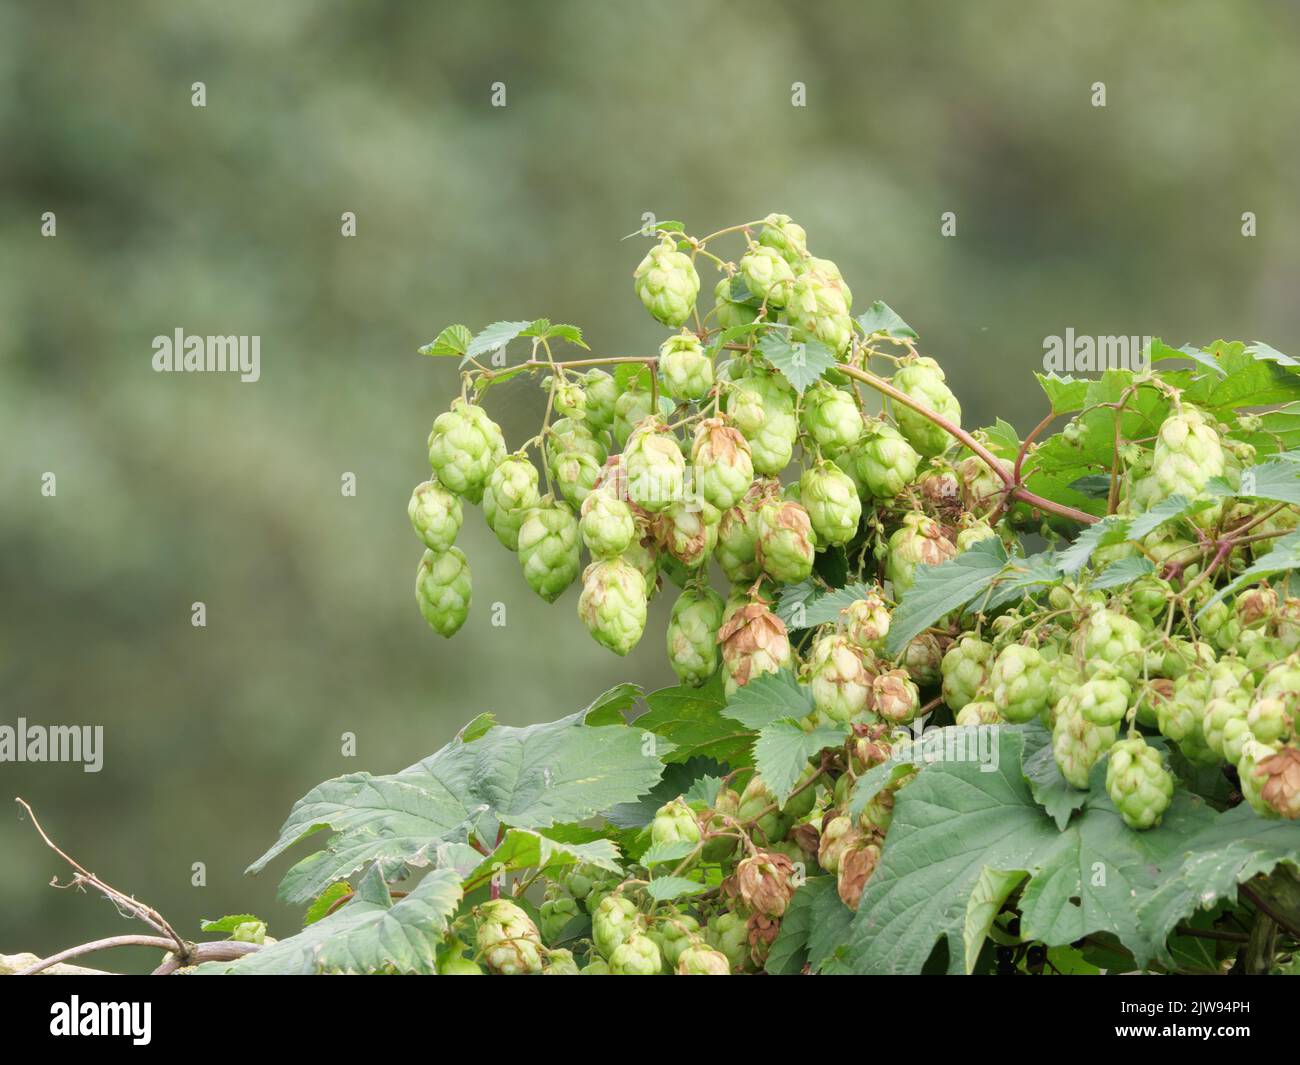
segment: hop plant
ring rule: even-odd
[[[592,938],[597,951],[607,960],[612,960],[614,950],[642,928],[640,915],[634,903],[629,899],[619,894],[609,894],[602,899],[592,912]]]
[[[927,357],[920,357],[902,364],[892,378],[892,385],[909,397],[958,427],[961,421],[961,410],[958,401],[945,383],[945,375],[935,360]],[[941,454],[952,441],[947,431],[917,412],[902,404],[896,404],[895,415],[899,430],[915,450],[925,457]]]
[[[987,700],[975,700],[967,703],[955,716],[955,723],[960,726],[989,726],[1007,723],[994,703]]]
[[[766,217],[758,239],[758,244],[771,248],[777,252],[793,267],[797,267],[808,258],[807,236],[803,227],[793,221],[788,215],[773,213]]]
[[[920,709],[919,690],[904,669],[892,669],[880,673],[872,680],[872,702],[876,713],[881,719],[894,724],[905,724],[915,718]]]
[[[926,515],[918,512],[908,512],[903,517],[903,524],[889,538],[886,555],[886,574],[894,589],[896,599],[913,586],[917,565],[937,565],[957,555],[955,546],[945,538],[938,523]]]
[[[687,947],[680,955],[676,969],[678,975],[727,975],[731,974],[732,964],[725,953],[702,944]]]
[[[625,447],[634,429],[653,414],[652,394],[634,379],[615,399],[612,427],[613,436],[620,447]]]
[[[988,682],[992,691],[992,700],[1003,717],[1013,723],[1027,723],[1047,709],[1050,683],[1050,668],[1036,648],[1017,644],[1010,644],[999,652],[991,668]]]
[[[492,972],[504,975],[539,973],[542,969],[541,938],[537,927],[524,911],[512,901],[500,899],[483,903],[478,908],[477,949],[484,962]]]
[[[629,499],[645,510],[653,513],[663,510],[673,503],[683,501],[684,494],[685,461],[677,441],[662,423],[648,418],[631,433],[623,453]]]
[[[716,545],[720,513],[707,503],[696,504],[688,501],[675,501],[659,514],[655,523],[658,541],[669,554],[689,570],[695,570],[705,562]]]
[[[1248,720],[1249,697],[1243,693],[1237,696],[1230,694],[1212,698],[1205,706],[1202,719],[1202,731],[1206,744],[1215,755],[1235,765],[1239,761],[1245,740],[1253,737]]]
[[[647,603],[645,580],[640,571],[619,557],[596,562],[588,567],[583,578],[583,589],[578,601],[578,613],[591,635],[603,646],[619,655],[626,655],[640,640],[646,623]]]
[[[756,555],[763,572],[779,583],[794,584],[806,579],[811,572],[815,556],[814,538],[808,511],[797,502],[772,500],[760,506],[757,517]]]
[[[545,502],[528,513],[519,529],[518,549],[520,564],[526,581],[535,592],[548,602],[554,602],[578,576],[580,563],[578,523],[569,510],[561,506]]]
[[[1163,814],[1173,800],[1174,778],[1164,766],[1160,753],[1139,736],[1114,743],[1110,750],[1106,779],[1106,791],[1128,827],[1135,830],[1144,830],[1158,825]]]
[[[715,290],[714,316],[718,327],[723,330],[738,328],[753,323],[757,317],[757,309],[747,304],[731,299],[733,279],[729,276],[725,276],[718,281]]]
[[[818,850],[818,863],[826,872],[834,874],[838,873],[842,856],[847,849],[865,838],[849,816],[839,815],[828,821],[821,833]]]
[[[942,681],[941,667],[944,650],[937,635],[930,632],[922,632],[912,639],[904,649],[902,664],[915,682],[923,686],[939,685]]]
[[[791,328],[791,339],[796,342],[819,341],[837,355],[844,355],[848,350],[854,337],[847,296],[847,288],[842,283],[813,267],[798,275],[788,289],[785,310]]]
[[[417,604],[425,620],[441,637],[450,638],[462,627],[468,616],[472,594],[470,570],[466,556],[460,549],[453,546],[440,553],[425,549],[418,569],[415,590]]]
[[[879,844],[863,841],[859,841],[845,849],[839,860],[837,874],[837,892],[842,902],[851,910],[857,910],[864,889],[879,863],[882,851]]]
[[[706,397],[713,386],[713,362],[705,353],[698,337],[690,333],[682,333],[665,340],[659,349],[658,370],[665,394],[680,401],[696,401]]]
[[[606,486],[590,492],[582,504],[579,528],[584,545],[595,559],[608,559],[620,556],[629,549],[638,532],[632,511],[626,502],[618,497],[610,487]]]
[[[564,949],[553,949],[548,952],[542,975],[582,975],[571,951]]]
[[[1143,645],[1143,631],[1139,623],[1115,611],[1103,608],[1094,610],[1075,633],[1077,656],[1084,664],[1084,673],[1090,677],[1100,672],[1109,672],[1121,676],[1132,684],[1136,682],[1140,674],[1144,658]]]
[[[754,472],[767,477],[781,473],[791,460],[798,431],[794,390],[777,375],[764,372],[754,372],[729,383],[726,395],[726,410],[733,423],[749,441]]]
[[[696,844],[700,842],[702,835],[701,829],[695,814],[687,804],[679,797],[659,808],[656,812],[650,826],[651,840],[654,845],[663,846],[680,843]]]
[[[620,392],[612,375],[598,368],[592,368],[582,378],[585,396],[584,425],[595,434],[609,429],[613,426],[615,407]]]
[[[438,553],[447,551],[453,544],[463,521],[463,510],[460,498],[449,491],[436,481],[426,481],[415,487],[408,505],[408,515],[416,534],[429,550]]]
[[[779,918],[784,914],[796,887],[793,865],[786,855],[766,850],[743,860],[737,865],[735,876],[739,892],[746,906],[756,912],[772,918]]]
[[[858,480],[864,485],[871,496],[877,499],[892,499],[916,478],[921,456],[897,429],[880,419],[866,419],[861,443],[847,454],[854,455],[853,464],[859,475]]]
[[[523,454],[515,454],[502,460],[492,472],[485,488],[482,502],[485,518],[500,542],[509,550],[517,551],[519,529],[528,512],[540,504],[537,469]]]
[[[1065,780],[1078,789],[1087,789],[1091,771],[1101,757],[1116,741],[1116,730],[1112,727],[1096,725],[1083,716],[1074,696],[1068,698],[1057,708],[1053,728],[1053,756]]]
[[[1210,479],[1224,474],[1224,453],[1217,430],[1204,414],[1194,407],[1184,404],[1180,410],[1174,412],[1162,423],[1157,437],[1151,475],[1155,489],[1151,505],[1176,494],[1192,499],[1198,495]]]
[[[661,323],[670,327],[678,327],[686,322],[694,308],[701,281],[689,256],[677,250],[672,239],[666,239],[650,250],[634,272],[634,284],[635,290],[644,307]]]
[[[1260,797],[1262,803],[1280,817],[1290,820],[1300,819],[1300,749],[1286,744],[1272,756],[1257,763],[1256,775],[1262,782]]]
[[[1127,714],[1132,694],[1131,686],[1121,677],[1097,675],[1078,688],[1078,709],[1091,724],[1107,727],[1118,727],[1124,720]]]
[[[670,664],[681,682],[693,686],[703,685],[718,669],[718,631],[722,623],[723,601],[717,593],[706,587],[687,587],[674,603],[667,629],[667,651]]]
[[[852,395],[846,391],[821,380],[806,390],[801,401],[800,420],[803,429],[826,454],[853,448],[861,439],[865,427],[863,417]]]
[[[789,263],[775,249],[761,245],[752,245],[738,263],[739,273],[751,293],[763,302],[773,307],[780,308],[784,307],[794,281],[794,275]]]
[[[728,697],[755,677],[792,666],[793,656],[785,624],[762,603],[751,603],[735,611],[721,626],[718,633],[725,677],[725,689]]]
[[[650,937],[638,932],[631,935],[612,951],[609,957],[610,974],[615,975],[658,975],[663,967],[663,960],[659,948]]]
[[[862,512],[861,502],[851,479],[834,465],[826,461],[819,461],[804,472],[799,481],[799,494],[801,503],[807,511],[818,545],[828,546],[847,543],[856,535]]]
[[[872,678],[861,650],[842,635],[832,634],[821,638],[813,644],[804,671],[804,679],[808,686],[816,713],[826,722],[847,723],[872,709]]]
[[[545,941],[554,942],[564,930],[579,914],[578,901],[568,894],[548,889],[548,893],[539,909],[540,917],[540,932]]]
[[[942,678],[942,694],[945,702],[955,710],[959,710],[975,699],[977,694],[988,682],[995,655],[993,646],[974,636],[963,636],[944,655],[941,666]]]
[[[890,613],[880,592],[873,590],[866,597],[856,600],[840,612],[840,624],[850,642],[862,651],[874,651],[881,646],[890,629]]]
[[[719,522],[715,557],[728,580],[735,585],[749,584],[757,578],[761,571],[757,556],[758,516],[757,512],[758,498],[752,491],[742,502],[724,513]]]
[[[738,913],[727,911],[710,917],[706,929],[705,936],[709,946],[725,957],[732,972],[741,972],[749,962],[748,933],[745,918]]]
[[[1275,819],[1279,817],[1278,811],[1264,798],[1263,791],[1265,783],[1270,774],[1262,766],[1278,753],[1278,746],[1266,744],[1256,739],[1252,738],[1246,740],[1242,747],[1241,756],[1237,764],[1238,777],[1243,797],[1255,812],[1260,816],[1267,819]]]
[[[702,944],[699,933],[700,929],[699,922],[691,915],[669,910],[658,917],[655,924],[646,933],[659,947],[665,967],[669,970],[676,970],[684,953],[693,946]]]
[[[437,480],[450,491],[476,504],[480,502],[490,473],[506,454],[504,438],[499,427],[491,420],[482,408],[459,399],[435,420],[428,439],[429,461]]]
[[[692,457],[697,486],[706,501],[721,512],[738,505],[744,499],[752,484],[754,475],[750,446],[744,435],[721,418],[710,418],[700,422],[693,442]]]

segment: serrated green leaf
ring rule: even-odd
[[[1083,529],[1073,542],[1058,555],[1058,565],[1065,575],[1074,575],[1081,571],[1096,550],[1122,543],[1129,539],[1130,520],[1113,514]]]
[[[814,926],[816,901],[825,893],[836,894],[836,878],[832,876],[817,876],[808,878],[793,894],[782,919],[776,940],[771,945],[764,967],[765,971],[774,975],[798,975],[809,961],[808,946]]]
[[[357,896],[333,913],[313,923],[299,933],[232,962],[205,963],[195,970],[200,975],[230,974],[243,975],[342,973],[360,974],[386,972],[401,974],[435,974],[437,951],[448,928],[448,921],[462,899],[460,883],[453,871],[440,869],[430,872],[406,896],[394,902],[377,868],[370,870],[359,885]]]
[[[1051,374],[1034,373],[1048,399],[1053,413],[1060,415],[1080,411],[1086,406],[1088,393],[1091,384],[1089,380]]]
[[[1025,878],[1026,872],[1022,870],[1001,871],[986,867],[981,869],[967,902],[962,934],[967,976],[971,973],[994,920],[1009,895]]]
[[[317,922],[327,916],[335,905],[351,893],[351,885],[345,881],[339,881],[332,884],[314,900],[305,915],[303,921],[304,928]]]
[[[465,355],[472,340],[472,334],[465,325],[456,324],[443,329],[434,340],[417,349],[419,354],[431,356],[461,356]]]
[[[726,704],[721,676],[716,676],[700,688],[681,686],[658,690],[645,696],[649,711],[633,721],[633,727],[653,733],[676,745],[672,751],[662,756],[665,762],[685,762],[694,757],[704,757],[737,768],[752,764],[749,752],[753,734],[722,713]]]
[[[1248,467],[1241,472],[1239,485],[1234,487],[1223,477],[1212,478],[1206,486],[1206,492],[1217,498],[1235,497],[1245,499],[1256,499],[1300,505],[1300,470],[1295,462],[1280,456],[1272,461]]]
[[[1142,577],[1154,572],[1156,567],[1150,560],[1142,556],[1132,556],[1117,561],[1105,567],[1089,583],[1089,588],[1097,590],[1125,586]]]
[[[492,712],[485,712],[475,717],[457,732],[455,739],[463,743],[470,743],[484,735],[497,724],[495,716]]]
[[[466,358],[479,358],[504,348],[509,342],[517,337],[533,323],[526,321],[517,321],[513,322],[501,321],[488,326],[474,337],[467,347],[465,353]]]
[[[789,628],[798,630],[809,627],[806,620],[807,606],[822,594],[821,589],[812,579],[808,578],[796,584],[783,586],[780,590],[774,612]]]
[[[490,855],[482,859],[479,865],[465,880],[463,888],[467,894],[491,880],[494,875],[504,875],[528,869],[546,870],[583,862],[621,875],[622,869],[618,862],[619,850],[611,840],[599,839],[583,843],[566,843],[549,838],[537,832],[520,829],[509,829]]]
[[[1087,474],[1070,482],[1069,487],[1080,494],[1092,499],[1104,499],[1108,497],[1112,481],[1111,476],[1100,474]]]
[[[582,714],[582,719],[588,726],[621,725],[626,723],[625,715],[632,710],[638,700],[643,694],[643,689],[638,685],[630,683],[621,683],[605,692],[590,704]]]
[[[801,394],[827,371],[836,365],[836,355],[822,343],[812,340],[805,342],[791,342],[788,330],[774,330],[764,335],[757,348],[766,360],[786,378],[789,383]]]
[[[672,232],[684,232],[685,227],[681,222],[673,220],[647,223],[637,230],[621,238],[622,241],[639,237],[655,237],[659,231]]]
[[[673,762],[666,765],[662,779],[648,794],[635,802],[620,804],[602,815],[612,824],[624,829],[638,829],[650,824],[659,807],[681,796],[688,803],[698,801],[711,806],[721,783],[721,777],[727,770],[711,758],[693,757],[683,762]]]
[[[871,801],[882,791],[915,770],[916,766],[909,758],[891,758],[869,769],[855,780],[848,807],[849,816],[856,821],[861,815]]]
[[[1262,580],[1300,569],[1300,530],[1278,539],[1267,554],[1257,560],[1227,585],[1219,589],[1200,609],[1196,615],[1198,619],[1215,604],[1230,596],[1234,595],[1242,588]]]
[[[778,803],[784,803],[807,768],[810,759],[824,749],[841,745],[850,731],[847,725],[836,728],[820,725],[805,733],[796,720],[786,719],[772,722],[761,730],[754,745],[755,766]]]
[[[705,884],[682,877],[674,876],[666,876],[651,880],[644,888],[647,894],[657,902],[662,902],[677,898],[700,894],[709,889]]]
[[[639,864],[647,868],[651,868],[657,865],[669,863],[678,864],[695,850],[695,844],[685,840],[680,840],[669,843],[654,844],[639,857]]]
[[[838,621],[842,611],[856,601],[864,598],[876,590],[873,586],[861,582],[835,589],[813,598],[805,609],[805,628],[812,628],[820,625]]]
[[[779,672],[760,675],[736,691],[722,712],[752,731],[758,731],[778,720],[803,718],[813,710],[811,693],[801,685],[790,670],[782,668]]]
[[[1088,796],[1087,791],[1074,788],[1062,775],[1053,755],[1053,734],[1039,721],[1023,726],[1024,739],[1021,757],[1021,769],[1028,782],[1034,799],[1054,821],[1058,829],[1064,830],[1071,816],[1084,805]]]
[[[985,610],[994,611],[1009,603],[1040,594],[1059,581],[1062,575],[1058,555],[1050,550],[1024,558],[1010,557],[995,579],[991,593],[981,602]]]
[[[918,339],[918,335],[895,311],[882,301],[876,299],[867,310],[856,319],[868,336],[882,334],[901,339]]]
[[[950,612],[961,609],[989,588],[1008,560],[1005,548],[999,539],[992,538],[978,543],[955,558],[935,566],[917,565],[914,585],[904,595],[892,617],[890,630],[886,639],[886,653],[892,657],[901,653],[910,640]]]
[[[206,933],[233,933],[241,924],[262,922],[260,918],[250,914],[229,915],[213,920],[203,919],[200,924],[200,930]]]

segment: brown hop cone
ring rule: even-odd
[[[730,686],[743,687],[755,676],[776,671],[791,663],[792,653],[785,623],[761,603],[751,603],[736,611],[719,629],[718,638]]]
[[[910,721],[916,716],[920,706],[918,689],[905,670],[894,669],[879,673],[872,682],[872,703],[875,713],[889,722],[902,723]]]
[[[1285,819],[1300,819],[1300,749],[1288,746],[1282,748],[1278,753],[1258,763],[1257,772],[1260,776],[1266,775],[1261,790],[1261,795],[1264,802]]]
[[[744,904],[756,913],[779,919],[784,913],[795,890],[793,862],[786,856],[777,852],[761,851],[755,855],[745,859],[738,864],[735,874],[736,884]]]
[[[747,922],[747,932],[751,958],[760,968],[765,964],[772,944],[778,936],[780,929],[780,921],[756,912],[750,916]]]
[[[807,857],[815,859],[819,850],[820,834],[818,825],[810,822],[804,822],[793,827],[787,837],[796,844]]]
[[[853,910],[857,910],[865,886],[877,867],[881,852],[878,844],[861,842],[851,846],[844,851],[840,858],[837,886],[838,894],[846,906]]]
[[[1243,627],[1249,627],[1263,620],[1271,618],[1278,613],[1279,599],[1277,592],[1267,587],[1256,587],[1239,595],[1235,602],[1235,611],[1237,619]]]
[[[637,521],[639,528],[648,528],[653,520],[651,514],[631,500],[628,491],[626,470],[620,453],[610,456],[604,464],[593,486],[593,491],[607,488],[615,497],[628,505]]]
[[[932,509],[938,510],[951,509],[960,509],[961,486],[956,472],[947,463],[933,467],[919,478],[917,482],[922,496]]]
[[[855,763],[853,767],[855,773],[860,775],[867,770],[888,760],[891,753],[891,744],[887,741],[888,726],[879,724],[869,725],[855,725],[851,753]]]

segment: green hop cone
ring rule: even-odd
[[[959,726],[969,727],[982,725],[989,726],[1007,723],[994,703],[986,700],[976,700],[967,703],[955,716],[955,723]]]
[[[490,473],[506,454],[503,433],[481,407],[456,399],[449,410],[436,418],[428,439],[429,461],[436,477],[444,487],[476,504],[480,502]]]
[[[627,654],[639,641],[644,631],[647,613],[646,582],[638,569],[620,558],[596,561],[588,567],[583,578],[583,588],[578,601],[578,614],[592,636],[603,646],[621,656]]]
[[[636,524],[632,511],[626,502],[618,497],[610,487],[603,487],[589,493],[582,505],[579,526],[583,542],[594,559],[607,559],[622,555],[631,545],[636,537]]]
[[[1164,812],[1171,803],[1175,785],[1173,777],[1165,767],[1160,753],[1139,736],[1116,742],[1110,750],[1106,778],[1106,790],[1127,826],[1135,830],[1145,830],[1158,825]]]
[[[838,873],[840,860],[846,850],[864,838],[863,834],[850,817],[841,815],[833,818],[825,825],[819,840],[817,860],[822,869],[831,874]]]
[[[740,972],[749,965],[749,956],[748,930],[745,917],[741,914],[728,911],[711,917],[706,926],[705,937],[710,947],[722,954],[727,960],[732,972]]]
[[[636,293],[644,306],[659,322],[670,327],[678,327],[685,323],[693,310],[700,285],[700,279],[689,256],[676,250],[674,242],[669,238],[650,250],[634,272],[634,285]]]
[[[803,473],[799,482],[799,497],[808,514],[818,545],[846,544],[856,535],[862,512],[862,504],[852,480],[830,462],[822,460],[816,463]]]
[[[945,654],[941,663],[942,683],[941,691],[945,702],[954,711],[959,710],[976,698],[978,692],[987,684],[995,656],[992,645],[968,634],[952,645]]]
[[[679,797],[659,808],[656,812],[650,826],[651,843],[657,846],[667,846],[679,843],[686,843],[693,846],[700,841],[702,834],[698,819],[689,806]]]
[[[793,221],[788,215],[773,213],[764,218],[764,227],[760,232],[758,239],[760,245],[771,248],[777,252],[793,267],[799,266],[808,256],[806,232],[803,227]]]
[[[1249,696],[1243,693],[1237,697],[1230,694],[1213,698],[1205,705],[1202,720],[1202,732],[1207,745],[1216,755],[1233,764],[1239,761],[1245,741],[1253,736],[1248,723]]]
[[[1193,406],[1183,405],[1181,409],[1170,414],[1161,425],[1156,441],[1151,476],[1154,486],[1152,505],[1175,494],[1191,499],[1196,497],[1211,478],[1223,475],[1225,466],[1223,449],[1219,434],[1212,420]]]
[[[1022,724],[1032,720],[1047,708],[1050,682],[1050,668],[1036,648],[1011,643],[999,652],[991,668],[988,683],[992,693],[992,700],[1004,718],[1013,723]]]
[[[778,373],[755,371],[730,383],[726,395],[726,410],[732,422],[749,441],[754,472],[764,476],[776,476],[790,463],[798,433],[798,421],[795,410],[795,394],[791,386]]]
[[[946,377],[936,361],[927,357],[920,357],[913,361],[905,361],[892,377],[892,384],[910,398],[959,427],[961,423],[961,408],[956,398],[944,382]],[[913,448],[923,456],[930,457],[942,453],[953,440],[948,433],[924,416],[901,404],[895,404],[895,415],[899,429]]]
[[[641,933],[635,933],[614,949],[609,958],[610,975],[659,975],[663,968],[663,959],[658,946],[649,936]]]
[[[583,417],[585,426],[594,433],[610,429],[613,424],[615,407],[619,392],[614,378],[604,370],[596,368],[587,372],[583,377],[583,386],[586,398],[585,409]]]
[[[1109,727],[1119,727],[1126,717],[1132,697],[1132,689],[1128,682],[1121,677],[1115,676],[1098,675],[1082,684],[1077,690],[1078,709],[1091,724]]]
[[[722,512],[740,504],[752,485],[754,473],[750,446],[744,435],[721,418],[711,418],[701,421],[697,428],[692,447],[692,463],[694,467],[697,488],[707,502]]]
[[[944,651],[938,637],[932,632],[922,632],[908,642],[903,654],[902,665],[917,684],[928,687],[942,684],[943,677],[941,668]]]
[[[889,537],[886,556],[886,575],[893,587],[896,600],[914,585],[917,565],[937,565],[956,556],[956,547],[943,536],[941,526],[933,519],[919,512],[909,512],[903,515],[903,525]]]
[[[1271,744],[1277,743],[1289,737],[1292,732],[1291,718],[1282,699],[1272,696],[1259,695],[1251,704],[1247,712],[1247,724],[1253,736],[1262,743]]]
[[[408,516],[417,535],[429,550],[436,552],[444,552],[452,546],[463,521],[463,508],[460,498],[433,480],[422,483],[415,488],[408,505]]]
[[[563,378],[547,378],[552,396],[552,402],[555,409],[561,416],[585,422],[587,402],[586,392],[580,381]]]
[[[477,908],[478,921],[476,945],[478,953],[492,972],[504,975],[539,973],[542,969],[541,940],[537,927],[524,911],[513,902],[501,898],[483,903]]]
[[[725,953],[705,945],[690,945],[680,953],[676,968],[677,975],[731,975],[732,963]]]
[[[778,583],[795,584],[807,578],[811,573],[815,557],[815,548],[811,523],[807,510],[799,504],[778,499],[763,504],[757,514],[757,557],[764,573]]]
[[[646,419],[650,417],[653,411],[652,396],[649,390],[642,387],[634,378],[617,397],[615,402],[612,432],[620,447],[625,447],[634,429]]]
[[[687,587],[674,603],[667,629],[667,651],[670,664],[682,684],[698,687],[703,684],[718,670],[718,631],[722,622],[723,600],[717,593],[706,587]]]
[[[751,324],[757,317],[757,309],[745,303],[738,302],[730,298],[732,291],[732,277],[725,276],[718,281],[715,290],[715,299],[714,312],[717,325],[723,331]]]
[[[866,420],[862,442],[849,453],[855,456],[854,464],[861,474],[861,479],[872,496],[879,499],[890,499],[896,496],[915,479],[922,457],[898,430],[880,419]]]
[[[548,602],[554,602],[578,576],[580,562],[578,522],[567,508],[545,501],[541,505],[528,512],[519,530],[518,548],[521,567],[526,581],[535,592]]]
[[[599,480],[602,471],[601,460],[594,456],[586,449],[581,440],[568,437],[560,437],[554,439],[546,451],[551,482],[574,508],[580,507]]]
[[[794,281],[794,275],[790,265],[774,248],[754,244],[740,259],[738,266],[740,276],[753,295],[770,306],[779,308],[784,307]]]
[[[500,542],[511,551],[517,550],[519,529],[528,511],[539,505],[538,473],[535,466],[520,452],[502,460],[490,475],[482,500],[485,518]]]
[[[664,393],[674,399],[681,401],[697,401],[707,396],[713,385],[713,362],[705,353],[698,337],[690,332],[669,337],[659,348],[658,370]]]
[[[415,591],[417,603],[422,615],[431,627],[443,637],[450,638],[462,627],[468,616],[472,594],[470,569],[465,555],[460,549],[453,546],[441,553],[426,549],[418,567]]]
[[[566,894],[549,894],[540,907],[540,932],[546,943],[555,941],[571,921],[579,915],[578,901]]]
[[[998,537],[998,531],[985,522],[977,521],[971,523],[960,529],[956,537],[956,547],[959,554],[963,553],[978,543]]]
[[[1256,692],[1258,698],[1277,700],[1281,705],[1287,720],[1286,731],[1295,732],[1300,726],[1300,660],[1293,657],[1278,663],[1270,668],[1261,681]],[[1270,738],[1259,736],[1263,742],[1273,742]]]
[[[802,678],[808,686],[816,713],[826,723],[847,723],[871,710],[872,678],[862,652],[845,635],[833,634],[819,638],[811,648]]]
[[[453,955],[450,954],[437,962],[436,971],[438,975],[485,975],[479,965],[470,959],[457,954]]]
[[[883,597],[877,590],[872,590],[866,597],[854,601],[840,612],[840,626],[851,643],[864,651],[875,651],[881,646],[889,631],[891,618]]]
[[[956,473],[963,503],[968,510],[975,514],[986,514],[997,505],[1005,490],[1005,484],[1001,477],[978,456],[971,455],[957,463]],[[998,459],[1001,468],[1010,473],[1012,468],[1008,463]]]
[[[805,391],[801,401],[800,421],[804,430],[825,453],[832,453],[851,448],[858,444],[864,432],[865,423],[852,394],[823,381],[819,381]]]
[[[581,975],[582,972],[577,965],[572,952],[566,949],[552,949],[548,953],[542,975]]]
[[[724,620],[717,634],[722,656],[725,682],[724,689],[728,698],[756,676],[776,672],[793,664],[793,654],[785,624],[762,603],[751,603],[740,607]]]
[[[1053,755],[1059,769],[1066,780],[1075,788],[1087,789],[1091,770],[1116,740],[1116,729],[1109,727],[1096,725],[1086,719],[1079,709],[1075,697],[1066,698],[1057,709],[1053,729]]]
[[[1094,609],[1075,633],[1076,655],[1084,664],[1084,674],[1090,677],[1100,672],[1110,672],[1120,675],[1131,684],[1136,683],[1141,673],[1144,657],[1144,631],[1139,622],[1109,609]]]
[[[592,938],[597,951],[608,960],[616,949],[641,927],[640,917],[635,905],[622,895],[610,894],[603,898],[592,913]]]
[[[666,970],[675,970],[683,953],[693,945],[699,943],[699,923],[695,918],[672,909],[668,909],[657,916],[655,924],[646,933],[659,948]]]
[[[791,327],[791,340],[797,342],[819,341],[837,355],[842,355],[848,351],[853,337],[853,325],[846,296],[848,291],[843,283],[815,269],[808,269],[797,277],[789,288],[785,309]]]
[[[656,513],[684,499],[685,461],[676,439],[658,419],[648,419],[640,424],[629,437],[623,453],[629,499],[648,512]]]

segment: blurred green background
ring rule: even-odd
[[[323,778],[352,770],[395,771],[443,744],[466,719],[487,709],[514,725],[569,713],[618,680],[668,684],[661,637],[671,595],[656,599],[645,641],[625,662],[598,649],[574,616],[575,589],[551,609],[535,598],[474,510],[460,539],[474,566],[475,610],[458,639],[443,643],[420,620],[411,591],[420,550],[404,514],[410,487],[427,476],[425,434],[456,388],[456,365],[414,354],[443,325],[545,316],[582,325],[597,352],[651,352],[664,333],[635,302],[630,277],[645,242],[620,240],[650,211],[702,232],[781,210],[806,225],[814,252],[839,262],[861,307],[883,297],[911,323],[946,369],[973,426],[1001,414],[1026,431],[1043,408],[1032,378],[1048,333],[1156,334],[1176,344],[1227,336],[1297,347],[1298,9],[1274,3],[636,3],[18,2],[0,6],[0,666],[1,720],[105,725],[105,769],[0,764],[0,796],[28,798],[55,839],[99,875],[155,904],[185,933],[221,913],[255,911],[286,936],[300,915],[273,899],[284,861],[256,880],[241,872],[271,841],[292,802]],[[61,868],[14,806],[0,818],[0,952],[45,952],[130,928],[105,902],[49,889]],[[262,336],[262,381],[151,372],[151,337],[175,330]],[[519,381],[489,398],[513,445],[536,431],[538,393]],[[137,969],[152,957],[119,953],[89,963]],[[1258,214],[1259,236],[1241,237],[1241,212]],[[488,106],[493,81],[506,83],[508,107]],[[207,628],[190,626],[191,602],[207,603]],[[507,603],[507,627],[491,627],[488,605]],[[57,238],[39,235],[43,211],[57,213]],[[358,236],[340,236],[342,212],[357,212]],[[940,237],[943,211],[957,213],[957,237]],[[192,82],[206,83],[207,108],[190,106]],[[207,887],[191,887],[191,863],[206,862]],[[342,733],[357,734],[357,758],[340,756]],[[807,84],[807,107],[791,107],[792,82]],[[44,472],[57,473],[57,497],[39,494]],[[344,472],[358,476],[356,499],[339,493]],[[1089,102],[1100,80],[1108,106]]]

